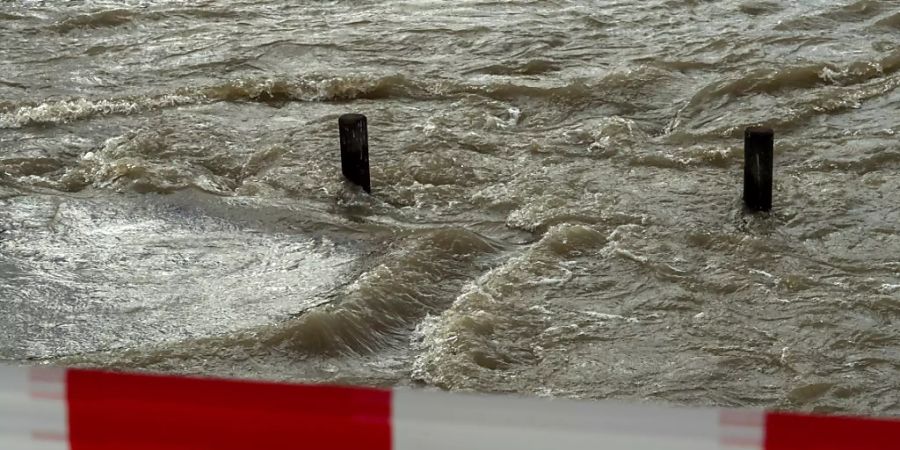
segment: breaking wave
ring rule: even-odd
[[[829,64],[818,64],[782,69],[767,69],[754,71],[738,79],[722,81],[709,85],[696,93],[676,115],[668,127],[670,142],[677,143],[683,140],[696,141],[697,136],[712,138],[734,138],[739,136],[744,127],[763,124],[783,130],[791,129],[816,116],[859,108],[863,101],[885,95],[900,86],[900,76],[896,75],[900,67],[900,52],[895,52],[875,62],[856,62],[842,67]],[[758,116],[760,108],[745,99],[756,96],[760,102],[773,103],[766,116]],[[721,119],[734,115],[744,118],[740,124]],[[789,97],[780,94],[787,91],[799,91]]]
[[[564,284],[574,276],[564,261],[588,251],[607,244],[607,235],[590,226],[562,224],[550,228],[542,239],[523,252],[512,257],[466,286],[450,308],[439,315],[429,317],[418,326],[415,336],[417,348],[420,352],[413,365],[412,374],[413,379],[448,389],[473,388],[472,381],[508,376],[503,372],[522,364],[537,364],[542,357],[542,349],[533,343],[543,338],[560,339],[552,326],[554,316],[563,312],[553,310],[544,302],[532,303],[530,295]]]
[[[296,352],[328,355],[341,354],[365,354],[400,343],[405,339],[418,321],[428,314],[437,313],[448,307],[463,282],[471,277],[478,257],[495,252],[497,248],[489,241],[471,232],[461,229],[445,229],[431,232],[421,237],[409,248],[390,253],[385,261],[362,275],[359,279],[344,289],[334,303],[308,311],[293,321],[282,326],[266,340],[266,345],[272,347],[285,345]]]
[[[132,114],[145,111],[187,104],[196,102],[196,98],[188,95],[174,94],[160,95],[162,96],[110,99],[88,99],[82,98],[63,100],[49,101],[34,105],[23,105],[16,108],[11,108],[0,114],[0,128],[19,128],[32,125],[51,124],[59,124],[101,116],[120,114]]]
[[[0,104],[0,128],[18,128],[35,125],[60,124],[102,116],[135,114],[153,110],[207,102],[225,101],[230,102],[256,102],[277,106],[290,102],[336,102],[358,100],[394,99],[442,100],[474,95],[505,101],[527,98],[557,102],[561,100],[575,104],[598,97],[598,92],[624,88],[631,89],[633,84],[644,82],[642,77],[613,73],[596,82],[578,79],[555,85],[536,85],[504,79],[482,83],[468,83],[446,80],[418,81],[402,75],[310,76],[294,78],[286,77],[240,78],[213,85],[181,88],[173,92],[153,95],[95,99],[79,98],[48,100],[38,103]]]

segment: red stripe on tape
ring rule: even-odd
[[[307,448],[391,450],[391,391],[324,386],[309,386],[128,374],[119,374],[81,370],[69,370],[67,376],[67,394],[69,410],[69,433],[71,450],[107,450],[210,449],[222,450]]]
[[[859,418],[835,416],[814,416],[786,413],[775,412],[766,414],[765,443],[765,450],[879,450],[900,448],[900,420]]]

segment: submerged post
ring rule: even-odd
[[[360,114],[346,114],[339,117],[339,126],[342,172],[344,176],[351,182],[362,187],[367,193],[371,193],[368,146],[367,125],[367,120],[365,116]]]
[[[750,210],[759,211],[769,211],[772,207],[773,175],[773,163],[774,131],[768,127],[750,127],[745,130],[744,141],[744,154],[745,158],[743,199],[745,204]]]

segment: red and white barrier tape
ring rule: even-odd
[[[900,449],[900,420],[791,414],[753,410],[672,408],[604,403],[462,395],[404,390],[387,390],[311,385],[300,385],[99,372],[74,369],[0,367],[0,450],[23,450],[304,449],[427,450],[474,449],[711,450]]]

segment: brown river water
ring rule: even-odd
[[[15,364],[52,364],[196,374],[688,405],[715,405],[900,416],[900,0],[810,0],[790,2],[742,0],[546,1],[4,1],[0,10],[0,360]],[[774,209],[770,215],[742,211],[743,128],[761,124],[776,129]],[[349,111],[368,115],[374,193],[367,195],[341,178],[336,119]]]

